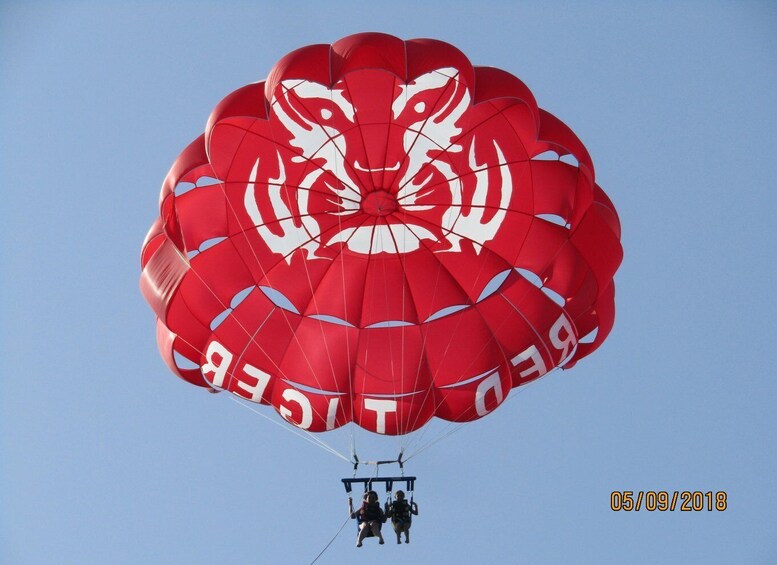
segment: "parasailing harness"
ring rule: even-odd
[[[403,484],[410,497],[408,504],[408,514],[410,514],[409,508],[412,508],[416,476],[405,476],[404,471],[403,452],[394,460],[366,461],[361,462],[355,452],[353,454],[353,477],[340,479],[345,489],[346,493],[350,498],[353,491],[353,485],[363,485],[363,490],[362,499],[366,496],[368,492],[374,491],[373,485],[382,483],[384,484],[387,498],[386,505],[388,508],[392,503],[392,494],[395,483],[399,485]],[[379,476],[380,465],[398,464],[400,469],[400,476],[387,476],[383,477]],[[360,463],[362,465],[374,465],[376,468],[374,477],[356,477]],[[362,523],[361,512],[355,511],[357,522],[357,531]],[[370,530],[365,537],[373,537],[372,532]]]

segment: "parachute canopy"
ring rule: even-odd
[[[596,349],[611,331],[614,318],[614,274],[622,259],[619,219],[611,202],[595,181],[592,160],[582,143],[564,123],[538,107],[531,92],[519,79],[500,69],[474,66],[456,47],[431,39],[402,40],[385,34],[365,33],[347,37],[333,44],[306,46],[281,58],[264,82],[252,83],[229,94],[212,112],[205,131],[181,153],[163,183],[159,215],[143,244],[141,290],[157,316],[157,339],[162,356],[173,373],[194,384],[273,406],[288,422],[310,431],[326,431],[351,422],[380,434],[408,434],[434,417],[460,422],[481,418],[504,401],[510,390],[538,378],[557,366],[569,367]]]

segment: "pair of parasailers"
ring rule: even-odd
[[[406,501],[404,491],[398,490],[395,494],[394,500],[390,503],[386,503],[385,510],[380,506],[378,494],[374,491],[365,492],[361,507],[354,511],[352,498],[348,498],[350,517],[359,520],[359,531],[357,539],[357,547],[361,547],[364,539],[371,536],[379,537],[379,544],[383,544],[384,540],[381,531],[382,524],[390,518],[397,537],[397,544],[401,543],[401,533],[405,534],[405,543],[409,543],[409,531],[412,520],[412,515],[418,515],[418,507],[416,503]]]

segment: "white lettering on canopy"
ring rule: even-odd
[[[549,333],[549,337],[552,344],[555,348],[562,351],[561,361],[566,360],[570,353],[577,343],[572,325],[566,316],[562,314],[552,326]],[[565,334],[565,337],[561,337],[562,330]]]
[[[223,388],[224,378],[233,358],[232,353],[217,341],[212,341],[209,345],[206,354],[206,363],[201,366],[201,371],[206,380],[216,387]],[[220,356],[220,361],[214,362],[214,355]],[[208,379],[208,373],[213,373],[213,377]]]
[[[553,366],[562,365],[574,351],[578,342],[571,322],[563,312],[552,325],[548,332],[548,339],[553,347],[561,352],[558,363]],[[531,345],[510,360],[513,367],[520,367],[519,374],[521,378],[526,378],[532,375],[536,378],[545,375],[548,371],[546,363],[535,345]]]
[[[374,411],[377,413],[376,427],[376,432],[380,434],[386,434],[386,414],[390,412],[395,413],[397,410],[397,400],[382,399],[364,398],[364,409]]]
[[[547,371],[546,365],[539,352],[536,346],[532,345],[525,350],[511,359],[511,363],[515,367],[528,360],[533,361],[530,366],[519,373],[522,378],[525,378],[531,374],[536,372],[538,377],[544,375]]]
[[[488,391],[493,390],[496,396],[497,404],[501,404],[503,400],[503,394],[498,371],[495,371],[489,376],[482,380],[477,387],[475,397],[475,406],[477,414],[482,417],[491,411],[486,408],[485,401],[485,396]]]
[[[212,385],[223,390],[225,377],[235,356],[224,346],[215,340],[210,343],[206,352],[206,363],[201,366],[203,377]],[[271,375],[245,362],[242,367],[243,372],[256,380],[255,386],[241,379],[239,374],[234,375],[235,379],[234,386],[240,390],[231,392],[238,392],[243,391],[239,395],[255,402],[260,402],[271,379]]]
[[[322,417],[314,408],[309,394],[317,394],[287,387],[280,395],[287,404],[280,404],[278,410],[281,416],[293,425],[306,430],[311,428],[316,420],[321,421]],[[272,375],[248,363],[243,363],[239,371],[232,374],[232,380],[227,387],[229,391],[254,402],[261,402],[271,380]],[[215,339],[208,345],[201,371],[205,379],[214,387],[224,389],[226,376],[235,357],[233,353]],[[560,362],[569,358],[577,346],[577,340],[572,322],[563,314],[550,327],[547,338],[551,345],[561,353]],[[487,394],[493,391],[498,405],[504,401],[504,395],[498,369],[494,369],[479,383],[475,391],[473,401],[477,416],[482,417],[490,412],[486,405]],[[511,365],[519,370],[520,377],[525,378],[535,375],[539,377],[547,373],[548,367],[536,345],[532,345],[510,359]],[[363,408],[376,413],[375,433],[386,434],[387,426],[387,415],[397,413],[398,405],[396,399],[378,398],[364,398]],[[329,397],[326,405],[325,430],[335,429],[340,397],[329,393],[321,396]],[[289,404],[296,404],[301,415],[298,423],[292,420],[293,407]],[[478,376],[442,388],[454,388],[473,382]],[[247,382],[243,376],[251,377]],[[315,427],[320,430],[320,424]]]
[[[287,388],[282,394],[283,399],[289,402],[293,402],[299,405],[302,411],[302,416],[299,424],[291,420],[292,411],[284,405],[280,405],[279,412],[284,419],[296,426],[303,429],[309,429],[313,422],[313,411],[312,406],[305,394],[298,390]]]

